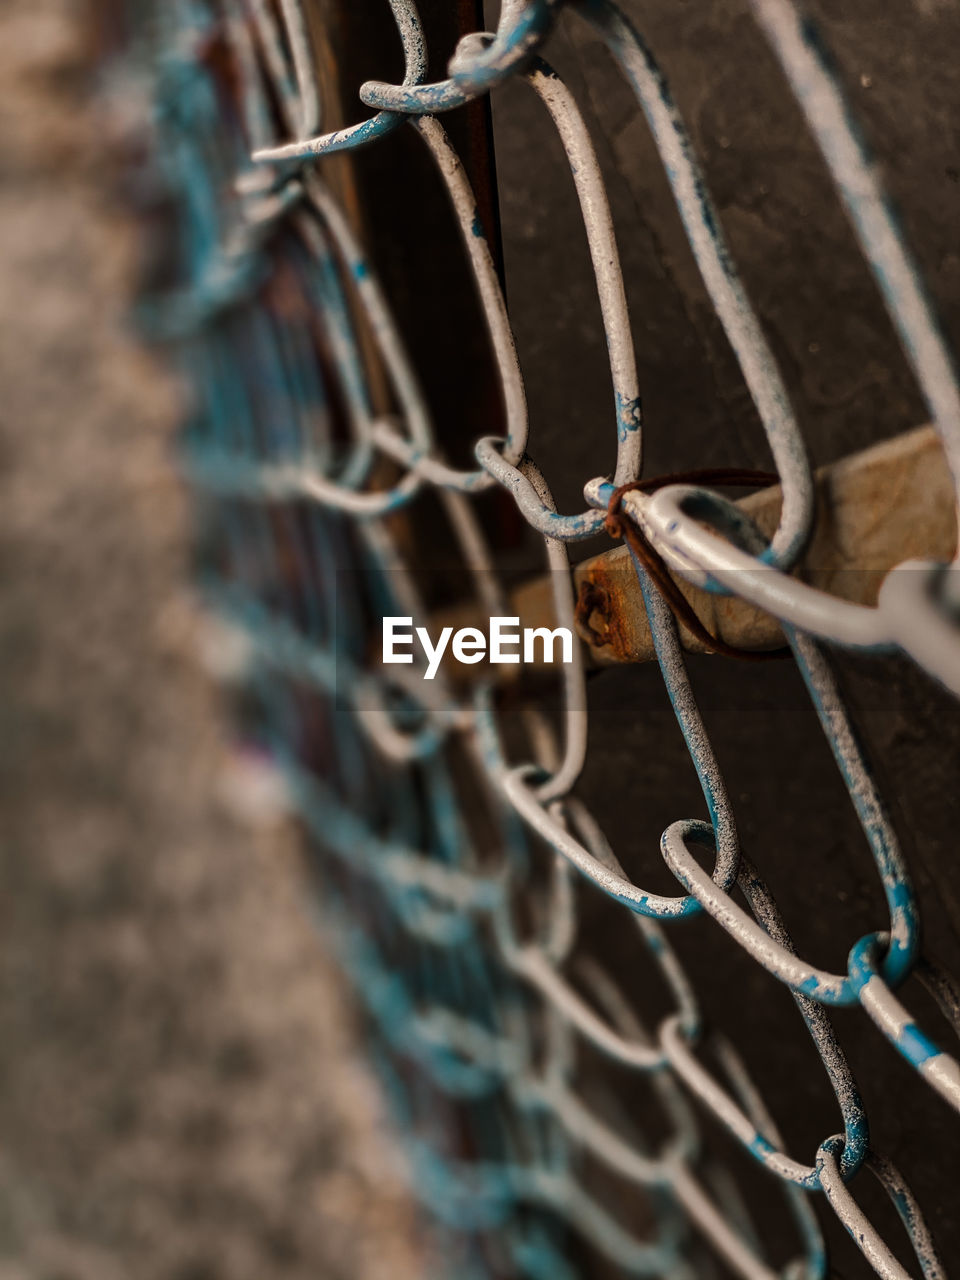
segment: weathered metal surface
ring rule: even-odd
[[[817,516],[809,546],[793,576],[828,594],[864,606],[875,606],[883,578],[894,567],[909,559],[952,560],[956,547],[956,513],[953,488],[937,434],[930,428],[920,428],[816,471]],[[578,594],[578,633],[590,645],[593,658],[600,663],[651,661],[655,653],[641,591],[626,548],[620,547],[579,565],[575,575]],[[773,649],[785,644],[783,631],[776,617],[735,596],[722,596],[695,587],[677,572],[675,579],[706,628],[729,644],[746,649]],[[737,505],[768,538],[779,523],[782,501],[779,485],[741,497]],[[517,598],[532,616],[543,611],[547,584],[529,588]],[[705,647],[680,625],[681,641],[688,651],[705,651]]]
[[[933,428],[921,427],[816,471],[817,518],[809,546],[792,576],[838,599],[868,607],[876,606],[880,587],[888,572],[905,560],[951,560],[957,543],[954,493],[939,440]],[[599,665],[653,661],[656,656],[639,582],[626,546],[620,546],[580,563],[574,571],[576,632],[589,648],[591,661]],[[784,632],[776,616],[735,595],[720,595],[694,586],[678,572],[672,576],[708,631],[732,645],[747,650],[777,649],[785,644]],[[556,627],[549,575],[526,582],[510,594],[509,606],[523,627]],[[740,498],[736,504],[767,538],[777,527],[783,506],[780,486],[772,486]],[[433,626],[485,626],[485,618],[471,602],[439,612]],[[470,681],[491,674],[488,666],[464,667],[449,663],[450,675]],[[683,648],[690,652],[710,651],[680,623],[679,632]],[[503,667],[495,674],[508,681],[519,673]]]

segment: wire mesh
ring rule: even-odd
[[[898,1280],[910,1274],[854,1199],[853,1180],[869,1169],[894,1203],[924,1278],[946,1276],[920,1208],[895,1166],[871,1145],[866,1109],[828,1011],[857,1005],[946,1105],[960,1111],[960,1063],[913,1020],[898,991],[911,973],[922,978],[955,1031],[960,1031],[960,988],[921,948],[919,914],[907,864],[824,647],[906,654],[960,696],[960,640],[949,567],[917,563],[890,574],[873,608],[831,597],[791,576],[817,518],[809,456],[775,357],[739,277],[690,140],[664,77],[640,35],[610,0],[509,0],[494,32],[464,35],[441,82],[427,83],[427,47],[415,5],[389,0],[406,61],[402,84],[364,83],[359,97],[375,115],[325,133],[316,37],[332,10],[297,0],[176,0],[155,21],[146,41],[156,68],[157,151],[177,230],[162,293],[144,310],[149,331],[175,345],[195,395],[182,458],[197,493],[203,593],[231,629],[230,660],[249,737],[283,779],[286,800],[325,857],[324,918],[374,1028],[374,1051],[407,1136],[414,1189],[444,1225],[464,1236],[456,1274],[567,1278],[592,1272],[571,1232],[618,1275],[710,1275],[704,1240],[733,1275],[814,1279],[831,1273],[818,1213],[833,1210],[876,1275]],[[433,493],[483,613],[512,613],[476,499],[499,487],[542,540],[557,623],[576,629],[567,543],[626,528],[661,672],[702,791],[706,817],[673,820],[659,846],[678,891],[664,896],[634,882],[575,789],[588,747],[583,653],[562,669],[560,731],[522,699],[524,673],[509,688],[484,677],[466,691],[443,670],[428,684],[419,666],[386,672],[374,653],[383,616],[429,620],[406,516]],[[609,48],[636,96],[660,154],[692,252],[763,423],[784,497],[778,528],[767,541],[734,505],[704,483],[640,488],[644,426],[627,302],[602,172],[574,95],[543,57],[561,7],[586,22]],[[732,802],[687,673],[676,619],[639,544],[688,581],[749,600],[779,619],[871,851],[889,914],[851,947],[846,972],[825,971],[798,954],[777,903],[740,843]],[[609,354],[616,464],[612,477],[585,477],[583,510],[559,513],[534,461],[523,383],[489,229],[440,116],[488,94],[508,79],[523,79],[544,104],[569,162],[587,235]],[[368,258],[350,189],[316,159],[372,145],[402,127],[415,131],[448,192],[490,342],[502,402],[504,433],[477,439],[472,468],[448,462],[392,310]],[[791,0],[753,0],[752,10],[808,120],[914,372],[954,478],[960,483],[960,396],[952,362],[904,240],[816,31]],[[696,993],[670,941],[677,920],[705,913],[791,992],[835,1097],[840,1124],[806,1165],[790,1155],[735,1046],[703,1024]],[[771,1262],[729,1169],[712,1167],[700,1115],[712,1116],[780,1184],[796,1225],[795,1256]],[[655,1141],[598,1113],[582,1088],[577,1059],[584,1044],[649,1086],[664,1137]],[[582,893],[602,894],[628,912],[635,932],[636,973],[614,975],[580,952]],[[631,984],[661,984],[670,1012],[646,1026],[630,1001]],[[594,1166],[636,1190],[629,1215],[617,1212]]]

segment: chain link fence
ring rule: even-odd
[[[156,261],[144,325],[173,346],[193,388],[194,410],[183,437],[183,464],[196,490],[200,584],[218,616],[217,663],[235,685],[245,735],[301,822],[323,868],[322,917],[371,1019],[372,1050],[407,1134],[414,1189],[450,1232],[451,1274],[563,1279],[580,1275],[828,1277],[832,1213],[849,1232],[869,1275],[948,1275],[918,1199],[870,1133],[868,1111],[831,1016],[854,1008],[911,1067],[912,1089],[934,1091],[945,1118],[960,1109],[960,1065],[948,1046],[960,1026],[960,987],[921,946],[920,912],[907,861],[833,669],[832,653],[901,655],[960,695],[955,573],[943,563],[911,561],[885,577],[875,604],[826,593],[793,574],[817,524],[814,472],[777,358],[740,279],[686,128],[651,50],[610,0],[505,0],[494,31],[464,30],[444,79],[431,81],[424,27],[413,3],[389,0],[405,61],[402,83],[364,82],[359,97],[375,114],[343,123],[330,92],[343,13],[300,0],[176,0],[140,32],[156,77],[155,163],[162,169],[166,252]],[[703,797],[700,815],[674,815],[659,840],[672,889],[655,888],[605,833],[610,815],[587,806],[578,782],[594,748],[584,646],[543,696],[544,669],[483,672],[466,687],[448,667],[426,682],[420,661],[387,671],[376,656],[383,617],[436,620],[437,604],[473,608],[478,616],[515,615],[502,533],[517,516],[541,538],[553,624],[584,632],[568,556],[570,545],[606,533],[627,544],[660,672]],[[683,471],[644,477],[641,396],[627,298],[603,171],[575,95],[546,60],[559,12],[587,25],[613,56],[654,138],[691,252],[764,429],[776,473],[710,468],[694,452]],[[756,863],[739,838],[734,803],[687,670],[691,637],[733,659],[783,655],[742,651],[699,622],[678,582],[743,600],[778,621],[848,795],[886,905],[863,937],[833,913],[848,965],[824,969],[792,942],[793,921],[765,883],[776,842],[759,838]],[[492,163],[480,140],[466,167],[443,124],[444,113],[476,104],[513,80],[541,101],[565,154],[582,213],[607,345],[612,398],[589,426],[617,446],[612,476],[582,476],[583,509],[558,512],[541,469],[506,302],[490,191],[473,189]],[[365,212],[348,164],[325,158],[388,146],[396,130],[413,131],[446,189],[479,305],[500,396],[467,464],[449,460],[457,429],[437,424],[365,244]],[[791,0],[753,0],[752,12],[808,122],[899,338],[955,482],[960,476],[960,397],[951,355],[822,41]],[[834,1100],[838,1123],[804,1161],[792,1155],[737,1046],[705,1019],[677,939],[694,916],[727,936],[792,996]],[[768,536],[716,488],[780,485],[779,518]],[[739,1146],[779,1188],[793,1225],[765,1241],[766,1202],[743,1177]],[[914,975],[948,1024],[918,1026],[902,987]],[[610,906],[632,941],[613,964],[597,958]],[[427,578],[437,546],[455,573],[445,598]],[[618,776],[618,809],[629,808],[646,756]],[[870,1175],[884,1189],[895,1214],[864,1213]],[[906,1264],[897,1218],[913,1252]]]

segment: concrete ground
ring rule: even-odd
[[[90,93],[76,8],[66,0],[9,0],[0,11],[0,547],[3,587],[0,621],[0,694],[5,722],[0,746],[0,1280],[381,1280],[422,1275],[422,1242],[400,1178],[399,1162],[342,988],[301,907],[305,892],[291,836],[277,826],[245,824],[223,799],[229,735],[224,706],[197,663],[196,623],[186,594],[188,509],[168,462],[178,411],[176,390],[124,332],[137,235],[105,193],[114,179],[108,132]]]

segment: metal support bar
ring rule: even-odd
[[[903,561],[916,558],[949,562],[955,554],[957,535],[955,498],[939,439],[932,427],[921,427],[857,453],[816,471],[818,517],[810,546],[793,576],[842,600],[874,607],[884,575]],[[576,567],[577,630],[597,665],[650,661],[655,655],[640,587],[626,547],[621,545]],[[678,574],[674,578],[706,628],[732,646],[754,650],[774,649],[786,643],[779,622],[771,614],[736,596],[719,596],[694,586]],[[524,627],[554,626],[550,578],[540,577],[521,586],[511,594],[511,607]],[[768,537],[778,526],[782,502],[781,486],[773,486],[744,497],[736,503]],[[473,611],[460,606],[443,617],[444,624],[467,625],[478,623]],[[702,643],[681,625],[681,642],[689,652],[704,652]],[[479,669],[454,666],[450,673],[466,678]]]

